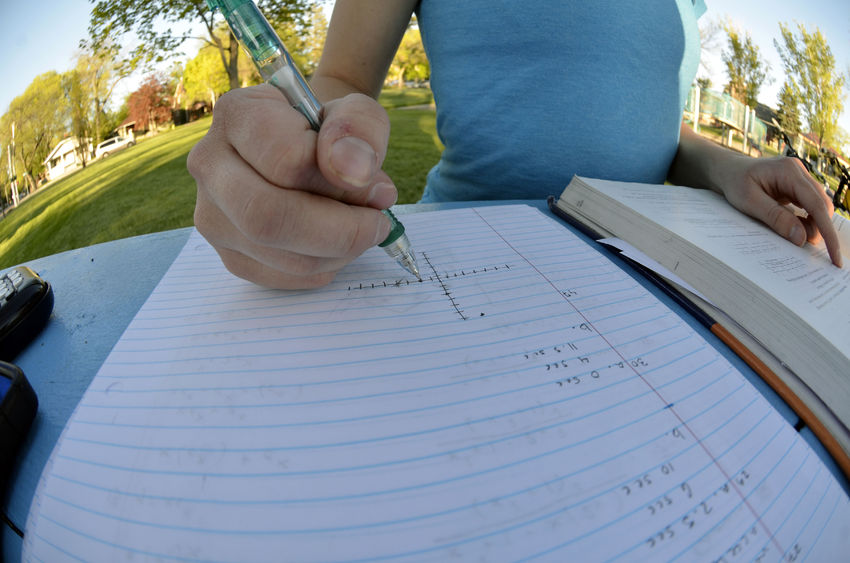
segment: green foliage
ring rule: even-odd
[[[383,168],[393,180],[399,192],[398,203],[403,204],[415,203],[421,198],[428,172],[439,160],[443,148],[437,136],[435,126],[435,114],[433,110],[410,109],[401,108],[389,110],[391,125],[391,133],[388,152]]]
[[[106,111],[103,115],[100,126],[100,133],[99,137],[101,140],[119,127],[128,116],[128,108],[126,104],[114,111]]]
[[[403,90],[391,89],[385,89],[382,91],[378,101],[386,109],[433,104],[433,95],[430,89],[426,88],[411,88]]]
[[[790,83],[786,81],[783,85],[778,96],[779,100],[778,109],[779,121],[781,126],[789,136],[799,134],[802,128],[800,119],[799,106],[800,103],[794,89]]]
[[[7,148],[11,142],[12,123],[15,123],[15,168],[20,181],[22,175],[28,182],[38,177],[44,168],[43,162],[55,144],[63,130],[68,108],[61,76],[53,70],[36,77],[23,93],[12,101],[6,114],[0,117],[0,147]],[[6,168],[7,156],[4,151],[1,168]]]
[[[151,65],[181,54],[178,50],[189,36],[172,33],[172,24],[184,24],[188,22],[202,22],[208,33],[208,43],[219,50],[223,67],[228,74],[231,88],[239,87],[238,67],[239,51],[234,38],[229,34],[223,42],[216,34],[216,21],[221,19],[212,13],[204,0],[157,0],[142,2],[131,0],[91,0],[93,4],[89,27],[90,40],[83,42],[95,52],[110,44],[119,45],[122,37],[132,32],[139,44],[122,60],[127,68]],[[316,0],[259,0],[258,4],[272,24],[276,26],[288,21],[303,21],[313,6],[317,4]]]
[[[227,91],[230,85],[228,76],[222,66],[218,50],[209,46],[204,46],[196,56],[187,63],[183,75],[185,92],[188,101],[201,100],[207,100],[213,106],[219,96]]]
[[[388,75],[398,88],[403,88],[406,80],[415,81],[422,81],[430,78],[430,66],[423,46],[419,29],[415,27],[409,27],[404,35],[390,67]]]
[[[324,11],[320,5],[315,5],[301,21],[293,20],[285,21],[274,27],[276,31],[301,72],[307,77],[311,77],[317,67],[323,50],[327,32],[328,23],[324,15]]]
[[[768,63],[761,56],[758,48],[753,42],[747,31],[742,38],[740,33],[730,25],[725,26],[728,38],[727,49],[724,49],[721,56],[726,68],[729,81],[726,88],[732,96],[751,108],[755,108],[758,102],[758,93],[767,78]]]
[[[784,65],[787,78],[786,84],[799,101],[810,130],[818,136],[822,145],[830,145],[837,140],[837,122],[843,110],[843,96],[847,78],[835,69],[835,59],[825,38],[817,28],[811,33],[801,24],[797,25],[798,36],[784,24],[780,23],[782,42],[774,41]]]
[[[92,143],[95,145],[112,131],[115,127],[107,127],[107,108],[113,92],[118,83],[128,75],[129,70],[123,67],[118,60],[118,49],[111,45],[105,45],[98,51],[81,51],[76,57],[76,64],[74,70],[79,90],[78,99],[85,104],[74,110],[83,113],[78,118],[84,117],[88,121]]]
[[[63,85],[66,99],[68,100],[71,129],[71,133],[79,139],[78,149],[76,152],[84,167],[91,156],[86,148],[90,143],[93,128],[89,118],[90,99],[88,90],[84,86],[81,74],[76,69],[63,74]]]
[[[84,169],[63,178],[25,199],[21,205],[0,222],[0,269],[43,256],[111,240],[192,225],[196,190],[195,183],[184,166],[188,153],[208,130],[212,120],[207,118],[161,134],[115,154],[108,159],[95,161]],[[383,167],[399,188],[399,203],[414,203],[421,197],[427,173],[438,160],[443,147],[436,136],[434,110],[388,109],[392,128],[389,150]],[[430,98],[429,91],[407,90],[403,98],[393,91],[381,96],[381,102],[395,108],[405,100],[417,104]]]
[[[207,131],[211,120],[205,119],[162,134],[117,153],[108,159],[96,161],[84,169],[61,179],[27,198],[0,223],[0,269],[42,256],[115,239],[191,225],[195,198],[195,184],[186,169],[185,161],[189,151]]]
[[[324,44],[327,27],[327,22],[321,8],[317,6],[303,21],[287,20],[277,25],[276,30],[296,64],[304,75],[310,76],[317,66]],[[214,105],[219,96],[231,89],[230,79],[226,67],[222,64],[220,50],[215,45],[207,44],[199,50],[198,54],[188,62],[182,74],[187,101],[205,100]],[[238,58],[238,87],[244,87],[259,84],[262,80],[255,66],[244,52]],[[229,45],[230,32],[225,23],[221,21],[215,32],[215,37],[224,45]]]

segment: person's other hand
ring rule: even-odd
[[[779,234],[797,246],[802,246],[807,240],[813,244],[823,240],[833,263],[839,267],[843,266],[838,235],[831,220],[834,211],[832,202],[824,190],[807,171],[799,159],[788,157],[764,158],[752,158],[741,156],[728,163],[724,172],[725,180],[721,183],[723,195],[736,208],[763,222]],[[788,202],[806,211],[808,217],[800,217],[787,207]]]
[[[187,165],[197,184],[197,199],[194,217],[196,228],[215,248],[229,272],[264,286],[284,289],[311,288],[329,284],[338,270],[365,250],[385,240],[391,224],[379,210],[394,204],[398,193],[391,180],[381,169],[389,137],[389,119],[380,104],[365,95],[353,94],[326,104],[321,132],[313,131],[304,117],[291,107],[273,86],[264,85],[228,92],[217,102],[210,131],[189,153]]]

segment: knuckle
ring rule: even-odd
[[[238,89],[226,92],[218,98],[213,109],[213,123],[215,123],[217,119],[219,122],[227,120],[227,116],[233,111],[234,106],[238,106],[241,93]]]
[[[205,172],[210,168],[206,165],[209,161],[207,154],[205,138],[199,141],[190,151],[187,157],[187,169],[191,176],[197,181],[205,176]]]
[[[232,90],[223,94],[216,102],[212,111],[212,122],[210,130],[206,135],[215,134],[220,130],[227,132],[232,121],[230,116],[234,113],[238,111],[237,107],[239,104],[237,92]]]
[[[315,151],[312,145],[304,143],[290,142],[279,144],[261,157],[261,162],[268,162],[269,174],[275,184],[287,187],[300,187],[309,171],[315,168]]]
[[[333,130],[335,136],[342,136],[356,134],[364,128],[383,130],[388,130],[390,125],[388,114],[380,104],[373,99],[363,94],[355,93],[329,104],[329,110],[323,127],[328,126]]]
[[[780,156],[779,159],[779,165],[782,166],[788,170],[794,170],[798,168],[798,167],[802,167],[802,163],[797,159],[793,157],[787,156]]]

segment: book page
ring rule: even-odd
[[[659,274],[664,278],[675,284],[679,287],[702,299],[708,303],[711,303],[709,299],[696,289],[655,260],[636,248],[626,241],[615,237],[601,238],[597,242],[604,244],[616,249],[623,255],[643,266]]]
[[[597,190],[618,201],[722,261],[748,279],[755,280],[763,290],[786,306],[841,351],[845,349],[844,336],[850,332],[850,266],[840,269],[831,264],[824,243],[808,244],[800,248],[783,239],[763,224],[737,211],[718,194],[705,190],[677,187],[595,180],[586,180]],[[845,257],[850,247],[850,229],[843,217],[836,215],[833,221],[839,230]]]
[[[378,249],[370,250],[339,273],[335,281],[321,290],[284,292],[261,288],[227,274],[214,251],[196,232],[112,351],[80,402],[46,468],[26,526],[25,559],[244,561],[249,560],[347,561],[362,560],[632,560],[761,561],[834,559],[850,551],[848,496],[805,442],[725,358],[631,277],[556,221],[526,206],[498,206],[402,216],[417,254],[423,281],[410,277]]]

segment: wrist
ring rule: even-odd
[[[751,158],[719,145],[698,135],[688,127],[683,125],[678,150],[667,177],[673,183],[703,189],[709,189],[721,194],[743,173],[743,169],[750,163]]]

